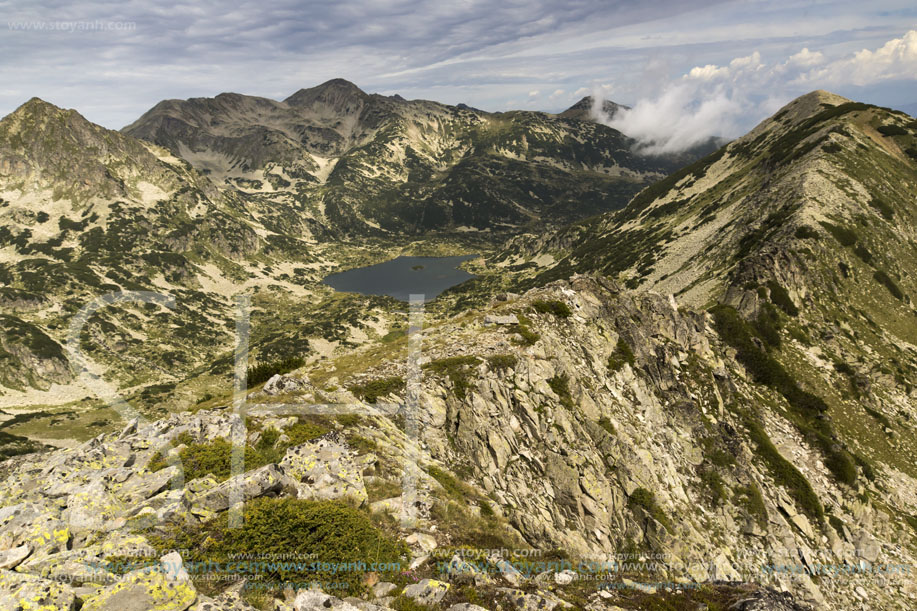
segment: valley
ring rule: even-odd
[[[398,571],[356,571],[345,580],[312,569],[257,575],[276,585],[291,578],[337,584],[298,592],[226,588],[217,570],[171,580],[141,572],[108,582],[85,575],[49,596],[87,609],[114,610],[120,590],[163,594],[168,608],[287,609],[648,609],[713,608],[759,609],[912,608],[917,602],[912,570],[917,560],[917,276],[917,120],[905,114],[817,90],[794,100],[747,134],[712,151],[713,142],[677,156],[640,157],[628,136],[591,120],[586,101],[558,115],[525,111],[499,113],[373,94],[337,78],[279,101],[237,94],[163,101],[119,133],[93,124],[79,114],[33,99],[0,122],[0,467],[6,496],[0,506],[0,555],[28,548],[6,577],[72,575],[77,557],[99,563],[179,549],[186,567],[246,551],[318,553],[328,562],[380,559],[412,566]],[[398,265],[401,277],[439,276],[448,257],[450,278],[419,316],[397,297],[334,291],[329,275],[357,269],[383,294],[379,264]],[[126,291],[169,294],[175,303],[150,299],[85,310],[100,295]],[[230,483],[245,493],[245,526],[237,537],[229,533]],[[241,336],[247,341],[246,389],[233,389],[234,351]],[[248,297],[250,335],[240,334],[238,297]],[[73,366],[72,347],[87,355],[95,380]],[[555,568],[518,574],[535,552]],[[129,418],[105,396],[119,396],[137,411]],[[443,550],[482,552],[479,566]],[[231,459],[231,439],[241,447],[243,469]],[[31,537],[35,523],[62,537]],[[508,562],[481,550],[513,549]],[[874,566],[902,568],[875,579]]]

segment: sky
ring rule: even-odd
[[[340,0],[336,2],[185,0],[180,2],[147,0],[0,0],[0,117],[36,95],[61,107],[75,108],[92,121],[118,130],[163,99],[213,96],[228,91],[279,99],[332,78],[346,78],[369,92],[466,104],[489,111],[516,109],[560,111],[588,94],[633,106],[633,111],[613,118],[595,117],[643,141],[648,152],[681,149],[711,135],[736,137],[798,95],[822,88],[855,99],[917,113],[917,4],[912,0],[719,1],[641,0]]]

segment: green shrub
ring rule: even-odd
[[[184,479],[188,481],[211,474],[219,481],[225,481],[231,474],[231,457],[233,445],[225,438],[219,437],[204,443],[194,443],[186,433],[176,438],[177,444],[187,444],[179,453]],[[248,470],[266,464],[263,456],[256,448],[246,445],[244,449],[244,469]],[[147,469],[151,471],[158,471],[169,466],[167,459],[160,454],[156,454],[147,465]]]
[[[535,311],[541,313],[549,313],[561,318],[567,318],[571,316],[572,312],[567,304],[558,300],[537,300],[532,303],[532,305]]]
[[[341,426],[349,428],[350,427],[354,427],[358,425],[362,422],[362,416],[355,414],[339,414],[335,416],[335,419]]]
[[[700,478],[707,492],[715,505],[719,505],[726,497],[726,491],[721,476],[714,468],[709,467],[705,467],[700,470]]]
[[[805,331],[801,328],[795,326],[791,326],[787,328],[788,334],[794,339],[798,341],[802,344],[806,346],[811,346],[812,344],[811,340]]]
[[[469,379],[474,375],[474,368],[481,362],[479,358],[472,356],[458,356],[435,360],[424,365],[423,368],[437,374],[446,376],[452,383],[453,387],[453,391],[458,398],[464,399],[469,387]]]
[[[767,285],[769,290],[771,302],[782,310],[787,314],[794,317],[798,315],[799,310],[790,297],[786,289],[775,280],[768,280]]]
[[[536,332],[532,331],[531,326],[531,321],[526,317],[520,314],[516,317],[518,317],[519,322],[510,327],[510,331],[521,336],[519,343],[526,346],[535,344],[540,339],[540,335]]]
[[[828,515],[828,521],[838,534],[839,536],[844,537],[844,529],[843,521],[838,518],[839,517],[832,515]]]
[[[402,594],[394,598],[391,603],[391,608],[395,611],[435,611],[439,607],[421,604],[410,597]]]
[[[821,225],[840,243],[844,246],[853,246],[857,241],[857,234],[853,230],[827,222],[820,222]]]
[[[458,500],[473,498],[478,496],[474,489],[467,484],[459,480],[449,473],[434,465],[431,465],[426,468],[427,473],[437,481],[444,489],[446,494]]]
[[[510,354],[500,354],[487,357],[487,360],[491,368],[495,370],[502,370],[511,369],[515,367],[518,361],[517,356]]]
[[[663,525],[669,532],[674,532],[672,524],[668,517],[657,503],[654,494],[650,491],[644,488],[636,488],[628,499],[628,506],[632,509],[639,507],[644,510],[657,521]]]
[[[858,455],[859,454],[851,453],[852,457],[856,463],[863,471],[864,476],[870,481],[875,481],[876,477],[875,471],[871,464],[865,459]]]
[[[754,420],[747,418],[745,424],[749,431],[750,437],[757,447],[759,455],[763,460],[777,483],[786,489],[802,511],[812,519],[821,523],[824,516],[824,511],[813,489],[803,474],[791,463],[782,456],[773,444],[762,426]]]
[[[635,356],[629,344],[621,337],[619,337],[614,351],[610,357],[607,364],[608,368],[611,372],[619,371],[625,364],[629,364],[633,367],[635,363]]]
[[[885,287],[893,297],[899,300],[904,300],[904,294],[888,274],[881,270],[876,270],[873,275],[874,279]]]
[[[814,229],[806,225],[802,225],[796,228],[795,237],[799,239],[818,239],[818,233]]]
[[[917,532],[917,516],[913,515],[906,515],[904,516],[906,521],[911,527],[913,529]]]
[[[865,263],[869,265],[873,262],[873,257],[870,251],[866,247],[859,243],[854,249],[854,254],[859,258]]]
[[[715,438],[707,437],[702,440],[702,444],[705,458],[711,463],[718,467],[729,467],[736,464],[736,458],[729,452],[717,447]]]
[[[780,319],[776,309],[772,304],[766,303],[762,303],[757,316],[752,326],[756,332],[756,334],[770,346],[779,349],[781,346],[781,338],[779,333],[781,326]]]
[[[604,416],[599,419],[598,423],[608,434],[614,436],[617,434],[614,426],[610,419]]]
[[[284,433],[289,439],[289,446],[297,446],[322,436],[329,432],[329,429],[317,424],[310,422],[301,420],[286,429]]]
[[[352,434],[347,437],[347,444],[360,455],[377,452],[379,448],[377,443],[371,439],[356,434]]]
[[[348,594],[362,593],[365,574],[360,570],[334,574],[317,563],[332,563],[339,566],[357,567],[375,562],[406,564],[409,552],[407,546],[375,527],[367,514],[339,502],[331,501],[315,501],[291,498],[258,498],[244,503],[242,525],[238,528],[229,528],[228,512],[223,512],[215,519],[190,530],[185,526],[174,529],[170,536],[149,536],[152,544],[159,549],[187,549],[190,553],[184,560],[186,567],[207,567],[211,561],[215,564],[229,562],[237,555],[255,552],[266,557],[289,557],[296,554],[314,554],[315,562],[285,562],[261,563],[258,567],[262,582],[279,585],[285,582],[333,581],[349,583]],[[196,569],[191,575],[204,581],[209,575]],[[386,574],[392,578],[401,571],[393,571]]]
[[[761,491],[755,483],[751,483],[747,486],[743,486],[736,489],[736,496],[737,500],[751,518],[752,517],[761,528],[766,528],[768,523],[768,515]]]
[[[553,392],[560,398],[560,403],[569,409],[573,409],[575,406],[569,387],[569,376],[565,373],[561,373],[549,379],[548,384]]]
[[[885,415],[878,411],[864,404],[864,408],[867,413],[878,421],[886,428],[891,428],[892,424],[890,420]]]
[[[379,398],[387,396],[394,393],[401,393],[405,387],[405,382],[403,378],[396,376],[372,380],[363,384],[349,387],[349,390],[356,396],[369,403],[375,403]]]
[[[249,386],[257,385],[265,382],[275,375],[287,373],[305,365],[305,360],[300,357],[293,357],[291,358],[265,363],[257,364],[247,369],[247,382]]]
[[[869,205],[874,208],[887,220],[892,220],[894,216],[894,210],[888,203],[881,199],[875,198],[870,198]]]
[[[908,135],[908,131],[905,129],[897,125],[889,124],[891,125],[882,125],[877,128],[877,131],[884,136],[901,136]]]

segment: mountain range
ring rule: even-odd
[[[431,231],[473,231],[499,234],[554,225],[623,206],[638,190],[706,151],[700,149],[688,155],[648,157],[633,154],[634,141],[619,132],[588,120],[580,111],[582,103],[559,115],[522,111],[489,113],[465,107],[365,93],[350,82],[337,79],[297,92],[282,101],[234,94],[161,102],[121,132],[165,147],[219,184],[236,189],[266,226],[307,236],[314,233],[310,223],[338,235],[419,235]],[[291,218],[298,219],[298,227],[285,226]]]
[[[914,608],[917,594],[911,572],[917,558],[917,335],[917,121],[906,114],[817,91],[796,99],[745,135],[713,151],[700,148],[681,157],[641,157],[629,137],[592,120],[590,97],[557,115],[523,111],[499,113],[370,94],[339,78],[278,101],[236,94],[162,102],[118,133],[92,124],[76,113],[33,99],[0,122],[0,447],[0,475],[9,494],[0,504],[0,602],[26,591],[55,608],[115,609],[125,588],[138,600],[155,590],[175,609],[485,609]],[[309,533],[338,523],[414,566],[409,572],[359,573],[359,588],[264,595],[218,585],[210,573],[172,581],[135,571],[110,583],[85,577],[54,590],[49,580],[78,572],[73,562],[179,550],[185,563],[232,557],[234,539],[265,552],[323,550],[327,561],[346,561],[335,536],[299,550],[296,507],[309,514]],[[328,273],[406,255],[480,254],[467,265],[477,276],[426,305],[423,333],[410,336],[406,305],[391,298],[336,293],[320,281]],[[114,291],[155,291],[176,297],[174,305],[115,303],[90,316],[77,340],[94,370],[139,410],[127,425],[67,359],[68,328],[91,299]],[[230,474],[236,296],[252,300],[245,472]],[[524,566],[529,551],[571,566],[515,574],[497,554],[466,564],[459,550],[516,549],[509,566]],[[230,479],[254,499],[239,536],[224,531]],[[361,406],[361,415],[283,412],[296,402]],[[411,391],[408,342],[421,342],[421,380]],[[416,468],[417,498],[402,495],[406,451]],[[396,520],[410,497],[419,519],[410,530]],[[36,524],[63,536],[34,539]],[[417,414],[396,410],[414,397]]]

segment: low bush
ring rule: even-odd
[[[782,456],[772,442],[762,426],[757,422],[748,417],[745,424],[748,429],[750,437],[757,447],[758,453],[777,483],[786,489],[802,511],[813,520],[821,523],[824,517],[824,510],[815,493],[805,476],[791,463]]]
[[[797,307],[790,297],[787,290],[775,280],[769,280],[767,283],[771,302],[782,310],[788,315],[794,317],[798,315],[799,311]]]
[[[908,131],[905,129],[897,125],[889,124],[891,125],[882,125],[877,128],[877,131],[884,136],[901,136],[908,135]]]
[[[894,211],[892,207],[882,199],[876,198],[870,198],[869,205],[874,208],[887,220],[892,220],[894,216]]]
[[[567,318],[572,315],[572,311],[566,303],[558,300],[537,300],[532,303],[534,311],[541,313],[549,313],[557,317],[563,318]]]
[[[640,507],[644,510],[657,521],[663,525],[669,532],[674,532],[672,524],[668,517],[658,504],[653,493],[645,488],[636,488],[628,499],[628,506],[632,509]]]
[[[599,419],[598,423],[608,434],[614,436],[617,434],[614,426],[612,422],[607,417],[603,416]]]
[[[301,420],[284,430],[284,434],[288,437],[290,446],[297,446],[322,436],[329,432],[329,428],[310,422]]]
[[[569,387],[569,376],[565,373],[561,373],[549,379],[548,384],[553,392],[560,398],[560,403],[569,409],[573,409],[575,406]]]
[[[607,364],[608,368],[612,373],[620,370],[626,364],[634,365],[635,361],[635,356],[629,344],[621,337],[619,337],[614,351],[610,357]]]
[[[768,515],[761,491],[755,483],[751,483],[747,486],[743,486],[736,489],[736,500],[749,516],[753,518],[760,528],[766,528],[768,523]]]
[[[186,432],[175,439],[176,445],[187,444],[179,452],[184,480],[188,481],[211,474],[219,481],[225,481],[231,474],[231,458],[233,445],[227,439],[220,437],[204,443],[194,443]],[[260,451],[252,446],[246,445],[244,449],[244,469],[249,470],[268,463]],[[147,469],[155,472],[167,467],[169,463],[166,457],[161,454],[156,454],[147,465]]]
[[[487,357],[487,360],[491,368],[497,370],[505,370],[514,368],[518,361],[517,356],[510,354],[499,354]]]
[[[286,359],[265,363],[257,364],[247,369],[247,382],[249,386],[257,385],[265,382],[275,375],[287,373],[303,366],[305,362],[303,358],[299,357],[294,357]]]
[[[242,526],[230,529],[227,511],[193,530],[181,525],[166,536],[149,536],[151,543],[159,549],[186,549],[190,552],[184,560],[186,566],[206,567],[209,563],[220,564],[231,561],[236,555],[255,552],[266,557],[290,557],[297,554],[312,554],[316,561],[259,563],[259,583],[276,584],[280,587],[283,582],[335,581],[347,583],[347,594],[356,595],[365,591],[364,567],[373,562],[406,565],[409,557],[407,546],[374,526],[368,515],[343,503],[332,501],[315,501],[291,498],[259,498],[244,503]],[[354,571],[336,574],[329,572],[328,565],[355,567]],[[193,578],[206,582],[210,576],[206,572],[192,571]],[[383,572],[383,577],[394,578],[400,571]]]
[[[531,329],[531,321],[522,314],[517,315],[519,322],[510,327],[510,331],[519,335],[521,339],[517,341],[522,345],[528,346],[533,345],[540,339],[540,335]]]
[[[796,228],[795,237],[799,239],[818,239],[819,235],[814,229],[806,225],[802,225]]]
[[[868,265],[872,265],[873,257],[871,253],[866,247],[859,243],[854,249],[854,254],[864,262]]]
[[[769,346],[779,349],[781,346],[781,338],[779,333],[781,326],[779,315],[775,307],[769,303],[761,303],[757,317],[752,325],[758,336]]]
[[[403,378],[396,376],[373,380],[362,384],[349,387],[349,390],[356,396],[369,403],[374,403],[380,398],[393,394],[402,393],[405,387],[405,382]]]
[[[719,505],[726,497],[726,490],[720,475],[714,468],[707,466],[700,469],[699,476],[708,494],[715,505]]]
[[[473,356],[458,356],[435,360],[427,364],[423,365],[423,369],[430,371],[435,374],[446,376],[451,382],[453,386],[453,391],[458,398],[464,399],[469,387],[469,379],[474,375],[474,368],[482,361],[478,358]]]
[[[899,300],[904,300],[904,294],[897,285],[887,273],[881,270],[876,270],[873,275],[874,279],[885,287],[893,297]]]
[[[826,222],[820,222],[821,225],[840,243],[844,246],[852,246],[856,243],[858,238],[856,232],[845,227]]]

